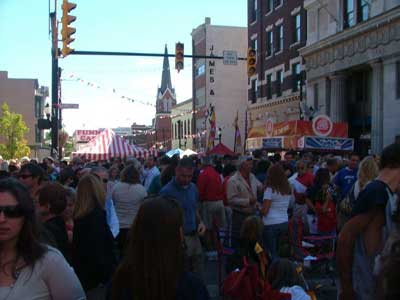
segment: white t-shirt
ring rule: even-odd
[[[291,294],[291,299],[294,300],[311,300],[311,297],[304,291],[302,287],[298,286],[294,286],[290,287],[284,287],[280,289],[280,292],[284,293],[288,293]]]
[[[263,221],[264,225],[272,225],[284,223],[288,222],[288,217],[287,212],[289,204],[292,199],[293,195],[292,194],[288,195],[282,195],[277,192],[273,191],[269,187],[265,189],[263,200],[271,200],[271,205],[269,210],[267,214],[263,217]]]

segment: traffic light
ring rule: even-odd
[[[176,42],[175,55],[175,68],[178,72],[179,74],[180,70],[184,69],[184,44],[179,42],[177,44]]]
[[[63,0],[62,8],[63,14],[61,19],[62,27],[61,33],[63,46],[61,51],[64,58],[70,54],[74,49],[69,48],[69,44],[73,42],[75,39],[71,37],[76,31],[76,29],[72,27],[68,26],[77,19],[76,18],[76,17],[68,14],[78,6],[74,3],[68,2],[68,0]]]
[[[256,52],[254,49],[250,48],[249,47],[247,54],[247,73],[249,77],[250,77],[256,73]]]

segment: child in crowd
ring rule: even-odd
[[[315,208],[317,213],[317,229],[319,234],[324,235],[336,235],[336,227],[337,223],[336,214],[336,207],[331,195],[329,191],[329,184],[324,184],[321,190],[318,198],[316,202]]]
[[[276,259],[271,265],[268,270],[267,278],[273,289],[285,293],[291,294],[292,300],[311,300],[311,298],[305,291],[303,287],[302,281],[297,271],[294,263],[287,259]]]

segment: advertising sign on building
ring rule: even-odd
[[[325,137],[330,135],[333,129],[333,124],[331,120],[328,116],[324,115],[319,115],[315,117],[314,116],[312,123],[312,128],[315,135]]]

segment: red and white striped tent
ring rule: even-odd
[[[140,147],[133,145],[131,145],[121,137],[116,134],[113,130],[109,129],[105,129],[88,143],[86,147],[76,152],[71,153],[73,157],[82,157],[87,159],[91,161],[106,160],[117,157],[121,158],[136,157],[143,157],[145,158],[150,155],[157,155],[156,151],[149,151]]]

